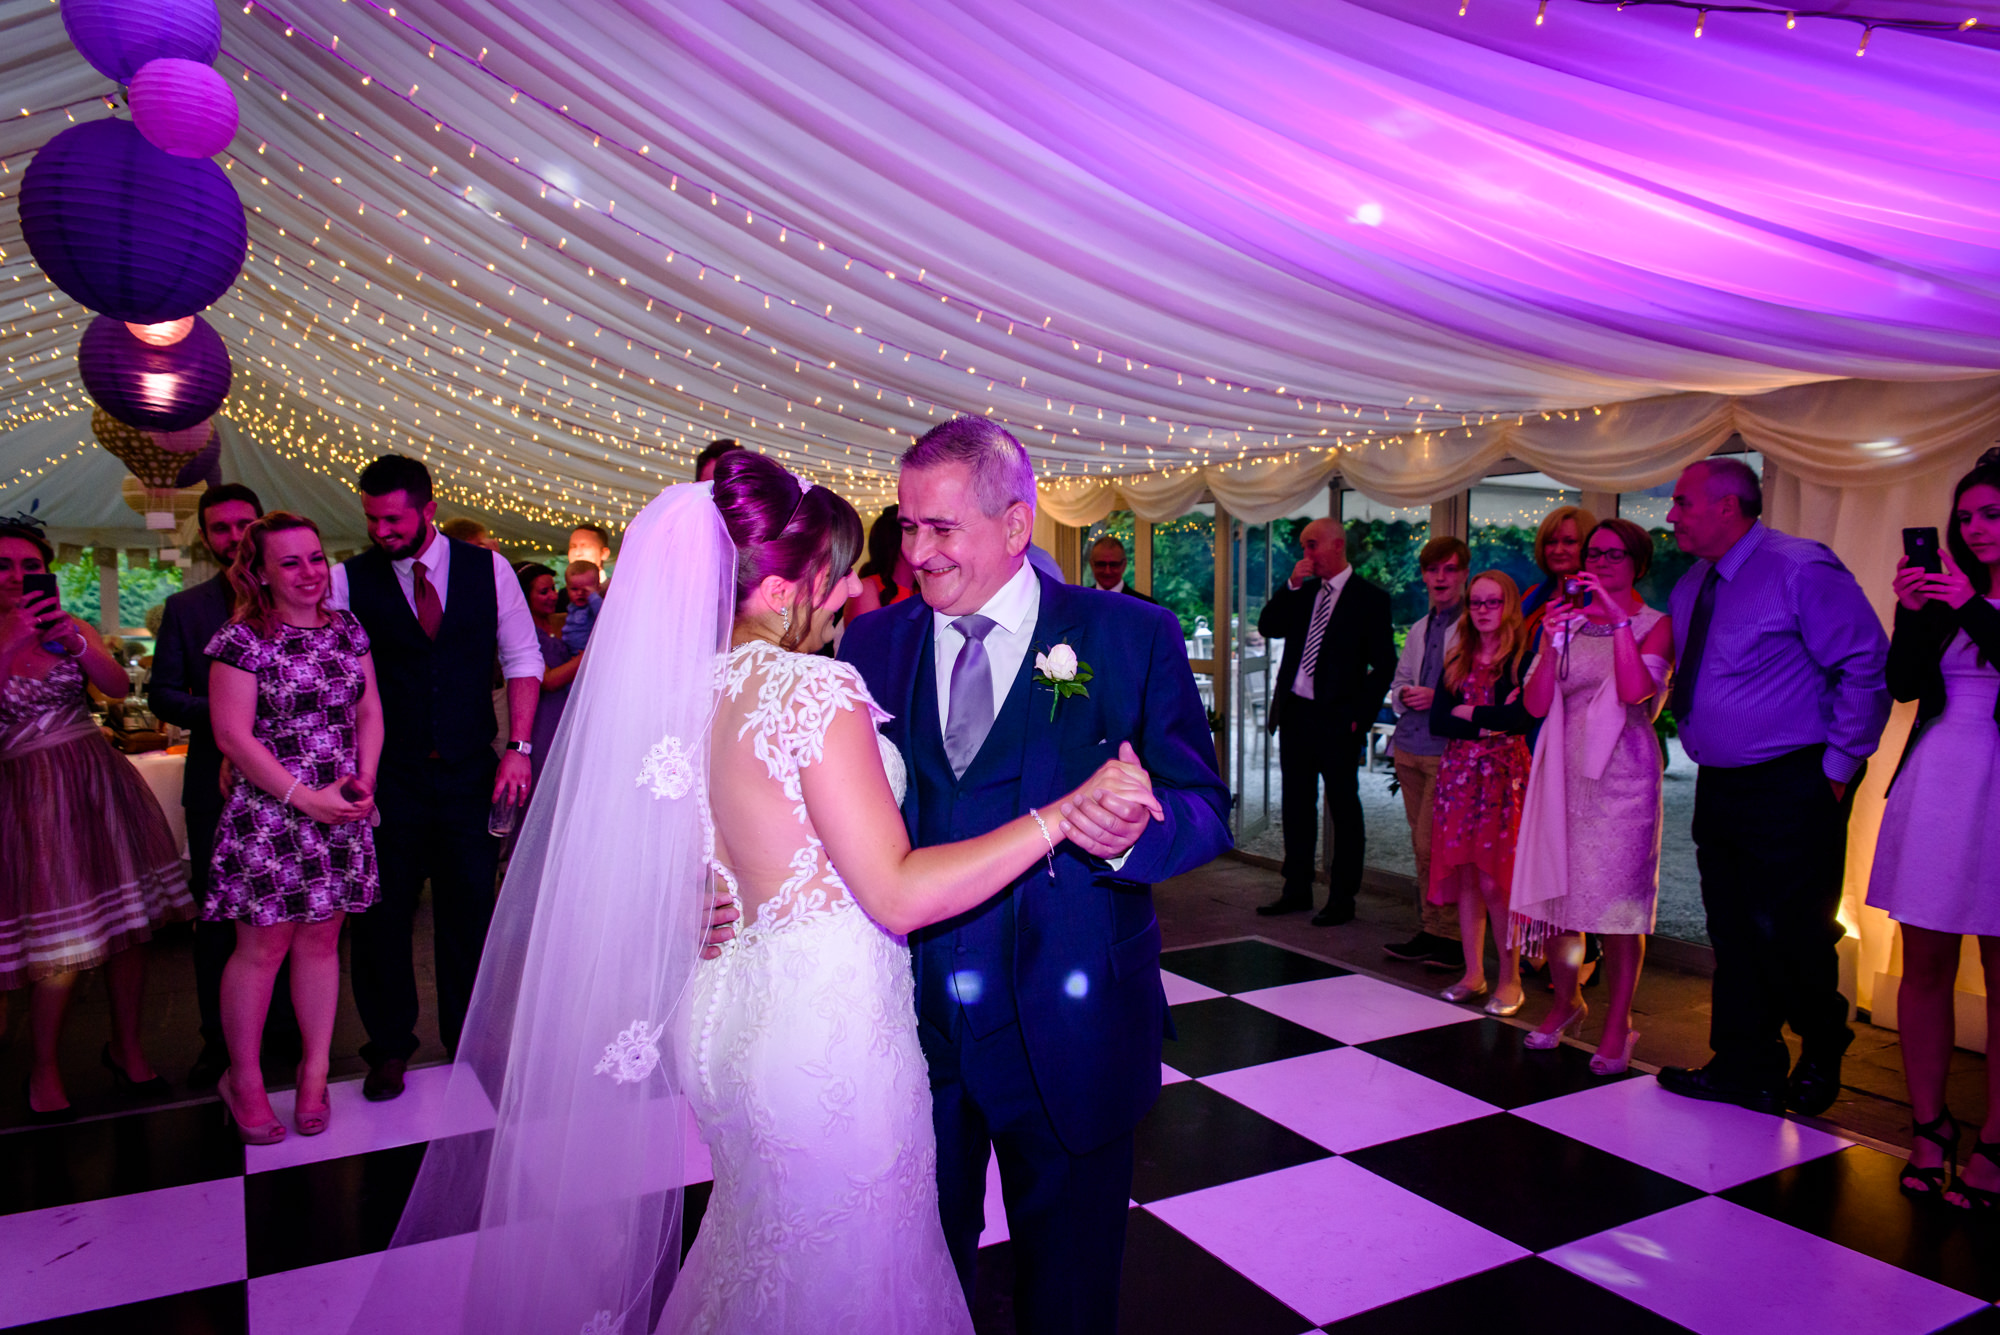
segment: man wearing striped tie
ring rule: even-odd
[[[1311,920],[1318,926],[1340,926],[1352,920],[1365,857],[1365,824],[1357,785],[1362,746],[1380,710],[1395,669],[1390,599],[1385,591],[1361,578],[1347,562],[1345,535],[1336,520],[1315,519],[1300,535],[1304,553],[1284,588],[1274,592],[1258,620],[1263,636],[1286,641],[1270,723],[1279,735],[1285,851],[1281,897],[1257,911],[1270,916],[1311,909],[1319,830],[1320,781],[1324,778],[1334,837],[1327,906]]]

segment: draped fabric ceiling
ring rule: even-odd
[[[987,413],[1016,430],[1047,477],[1046,508],[1073,523],[1125,503],[1162,518],[1209,489],[1246,515],[1282,514],[1339,470],[1369,495],[1410,504],[1452,491],[1507,454],[1581,485],[1659,479],[1736,430],[1815,482],[1934,467],[1994,434],[2000,57],[1978,29],[1950,37],[1878,29],[1857,59],[1857,24],[1711,13],[1697,39],[1689,12],[1554,0],[1538,25],[1534,0],[1330,0],[552,4],[531,0],[252,0],[224,5],[224,57],[244,122],[224,160],[252,211],[252,261],[210,318],[231,344],[239,381],[226,413],[275,456],[338,477],[387,447],[427,454],[451,498],[511,536],[545,538],[577,516],[620,521],[718,435],[771,449],[869,506],[888,497],[894,454],[951,412]],[[0,125],[5,429],[60,419],[63,431],[0,434],[0,505],[26,498],[90,437],[72,354],[85,314],[44,282],[19,242],[14,195],[31,151],[72,119],[114,114],[48,0],[0,0],[0,87],[25,114]],[[1867,13],[2000,22],[1996,0],[1942,6],[1880,0]],[[1840,379],[1841,411],[1813,390],[1766,392]]]

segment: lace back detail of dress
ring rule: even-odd
[[[787,831],[772,820],[758,851],[764,867],[773,867],[774,849],[791,848],[775,888],[743,867],[728,867],[715,859],[713,809],[705,799],[704,814],[709,823],[710,864],[737,897],[745,916],[743,941],[852,902],[844,883],[828,860],[805,807],[801,770],[823,758],[827,731],[839,711],[861,709],[876,725],[891,717],[876,705],[854,668],[830,659],[785,651],[764,641],[752,641],[731,651],[720,660],[717,685],[720,698],[714,732],[717,772],[742,756],[724,756],[725,747],[746,747],[773,788],[772,817],[788,811],[793,827]]]

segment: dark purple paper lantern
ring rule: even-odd
[[[223,339],[205,321],[197,319],[188,337],[168,348],[151,347],[134,336],[119,319],[100,315],[83,334],[78,353],[79,370],[87,392],[102,409],[121,422],[149,431],[175,431],[200,423],[217,412],[231,385],[231,362]]]
[[[234,136],[239,123],[239,110],[229,82],[210,66],[187,60],[166,57],[149,62],[134,76],[127,93],[134,124],[150,143],[173,156],[206,159],[225,150]]]
[[[135,324],[159,324],[197,313],[221,297],[233,283],[247,256],[247,218],[227,174],[212,161],[172,156],[149,143],[129,121],[107,118],[70,127],[41,147],[25,172],[18,201],[23,238],[37,263],[56,286],[90,310]]]
[[[210,487],[219,486],[222,482],[219,462],[221,442],[220,432],[213,432],[206,447],[190,457],[176,477],[174,485],[178,488],[190,487],[205,481]]]
[[[61,15],[68,37],[94,69],[121,84],[128,84],[143,65],[156,58],[171,57],[212,64],[220,52],[220,19],[213,0],[62,0]]]

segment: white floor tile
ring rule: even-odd
[[[1355,1048],[1345,1047],[1204,1077],[1201,1083],[1337,1153],[1344,1153],[1499,1112],[1499,1108]]]
[[[983,1247],[1009,1240],[1010,1234],[1004,1206],[1001,1182],[997,1162],[997,1154],[990,1153],[986,1174],[986,1185],[984,1199],[985,1222],[978,1244]]]
[[[1345,975],[1238,994],[1238,999],[1345,1043],[1359,1044],[1416,1031],[1480,1018],[1476,1012],[1406,988],[1360,975]]]
[[[1547,1259],[1703,1335],[1910,1335],[1933,1331],[1986,1305],[1979,1300],[1712,1196],[1546,1253]]]
[[[1317,1325],[1325,1324],[1526,1256],[1525,1250],[1343,1159],[1332,1158],[1150,1204],[1147,1209]]]
[[[1175,974],[1163,970],[1161,975],[1167,1001],[1170,1006],[1220,997],[1226,994]]]
[[[1191,1077],[1162,1063],[1162,1086],[1188,1081]]]
[[[248,1285],[248,1335],[348,1335],[387,1253],[372,1253],[333,1262],[251,1279]],[[413,1277],[420,1274],[423,1282],[397,1285],[398,1331],[449,1331],[458,1328],[459,1301],[472,1260],[475,1235],[467,1234],[400,1249],[394,1255],[397,1266],[410,1266]]]
[[[1848,1147],[1851,1141],[1795,1122],[1731,1105],[1688,1099],[1669,1093],[1654,1080],[1639,1077],[1516,1109],[1515,1115],[1707,1191],[1715,1192]]]
[[[243,1280],[247,1272],[242,1178],[233,1176],[190,1185],[0,1216],[0,1325],[21,1324]]]
[[[494,1111],[476,1080],[463,1071],[455,1081],[451,1065],[411,1069],[406,1078],[405,1093],[393,1100],[374,1104],[362,1097],[360,1079],[334,1082],[329,1085],[331,1115],[327,1130],[317,1137],[300,1136],[294,1127],[294,1090],[273,1091],[270,1097],[274,1111],[290,1131],[278,1145],[245,1149],[246,1170],[259,1173],[488,1129],[495,1124]]]

